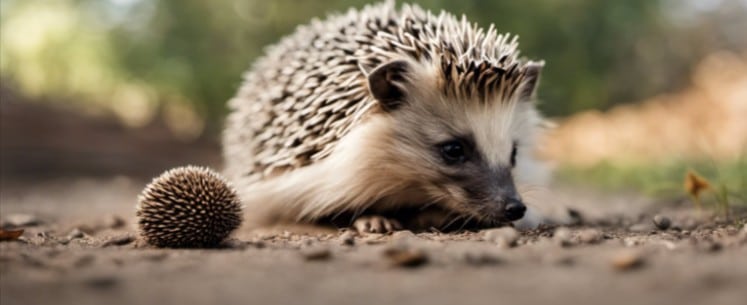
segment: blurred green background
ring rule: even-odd
[[[207,131],[214,134],[220,130],[226,100],[232,96],[240,83],[240,76],[264,48],[312,18],[361,6],[371,1],[145,0],[1,0],[0,74],[4,83],[31,97],[54,97],[49,100],[79,105],[88,112],[112,111],[128,126],[143,126],[158,115],[164,116],[171,128],[188,139]],[[414,2],[434,11],[446,10],[458,15],[464,14],[484,27],[494,22],[499,30],[519,34],[522,53],[529,58],[546,59],[547,64],[540,93],[542,110],[550,116],[564,116],[586,109],[606,109],[616,104],[634,101],[658,93],[676,90],[686,85],[694,63],[715,50],[744,50],[747,46],[745,37],[747,1],[653,0],[602,1],[594,0],[458,1],[431,0]]]

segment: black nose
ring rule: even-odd
[[[505,208],[504,213],[505,218],[509,221],[513,221],[521,219],[524,215],[526,208],[519,200],[515,199],[511,199]]]

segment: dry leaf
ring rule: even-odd
[[[24,230],[11,230],[5,231],[7,230],[0,229],[0,241],[12,241],[16,240],[23,234]]]
[[[695,197],[695,198],[699,198],[701,192],[710,188],[710,183],[704,178],[696,173],[692,170],[689,170],[686,175],[684,183],[684,187],[687,193]]]

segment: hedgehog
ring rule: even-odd
[[[405,4],[398,10],[392,0],[300,25],[295,31],[267,50],[244,75],[244,80],[237,93],[228,103],[229,113],[223,135],[224,173],[234,184],[253,224],[292,222],[299,223],[327,223],[353,227],[364,232],[386,232],[400,228],[411,229],[501,225],[521,219],[527,210],[517,187],[524,165],[533,162],[530,151],[543,119],[536,107],[536,88],[544,62],[520,59],[517,36],[499,33],[493,25],[486,29],[446,12],[434,14],[414,5]]]
[[[169,170],[153,180],[144,190],[140,196],[136,214],[138,218],[138,225],[141,237],[149,244],[160,247],[184,248],[189,247],[215,247],[220,245],[242,222],[241,204],[234,188],[218,174],[208,168],[193,166],[186,166]]]

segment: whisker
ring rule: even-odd
[[[464,217],[465,216],[459,215],[461,216],[458,216],[453,219],[446,224],[441,226],[441,229],[445,229],[447,228],[460,219]]]

